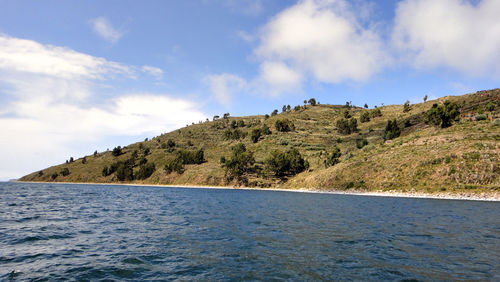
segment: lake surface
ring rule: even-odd
[[[0,280],[135,280],[407,280],[500,280],[500,202],[488,202],[358,196],[265,191],[88,185],[53,184],[0,183]]]

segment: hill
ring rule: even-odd
[[[231,117],[227,114],[220,118],[195,124],[147,140],[104,152],[98,152],[23,176],[19,181],[127,183],[261,187],[286,188],[303,188],[319,190],[333,190],[421,192],[441,192],[500,193],[500,118],[500,88],[459,96],[450,96],[418,104],[392,105],[371,109],[349,105],[327,105],[315,103],[312,98],[307,104],[283,108],[280,113],[242,117]]]

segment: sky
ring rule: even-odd
[[[75,158],[143,140],[228,112],[233,116],[264,114],[289,104],[293,107],[312,97],[324,104],[344,104],[349,101],[356,105],[370,106],[421,102],[426,94],[432,99],[448,95],[456,95],[500,87],[500,0],[393,0],[379,1],[357,0],[195,0],[177,1],[77,0],[73,1],[55,0],[38,1],[0,0],[0,180],[9,180]]]

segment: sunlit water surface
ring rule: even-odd
[[[487,202],[376,197],[286,192],[91,185],[0,183],[0,280],[133,280],[370,280],[500,280],[500,202]]]

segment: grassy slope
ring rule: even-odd
[[[345,109],[341,106],[323,105],[309,106],[305,109],[280,114],[267,119],[263,116],[238,117],[192,125],[154,138],[148,141],[131,144],[124,149],[125,154],[115,158],[110,152],[99,153],[96,157],[89,155],[85,165],[80,158],[74,162],[44,169],[41,177],[38,171],[23,177],[21,181],[54,181],[50,176],[66,167],[71,171],[67,177],[60,175],[54,180],[60,182],[96,182],[107,183],[116,182],[116,177],[112,175],[105,177],[101,175],[102,168],[118,160],[126,160],[134,150],[139,150],[139,157],[146,147],[152,152],[147,156],[148,162],[154,162],[157,169],[149,179],[131,183],[196,185],[235,185],[226,181],[219,160],[221,156],[229,157],[230,147],[242,141],[255,155],[257,166],[263,167],[263,162],[272,150],[296,147],[310,163],[310,169],[286,180],[276,178],[269,175],[255,174],[248,175],[248,186],[291,188],[305,188],[331,190],[381,190],[433,192],[438,191],[461,191],[466,190],[471,192],[500,191],[500,121],[490,117],[499,115],[500,88],[489,91],[459,96],[452,96],[411,106],[411,111],[404,113],[402,105],[381,106],[383,116],[375,118],[366,123],[359,123],[360,114],[368,110],[360,108],[351,108],[351,114],[358,119],[359,132],[349,135],[338,134],[335,124]],[[175,151],[169,152],[161,146],[170,139],[176,142],[176,149],[204,149],[206,162],[200,165],[187,165],[184,174],[168,173],[163,170],[166,160],[175,157]],[[445,130],[423,122],[426,111],[435,103],[441,103],[447,99],[462,105],[461,120]],[[250,133],[253,128],[268,124],[273,134],[262,137],[256,145],[247,137],[240,141],[225,140],[223,134],[232,119],[238,120],[243,119],[248,126],[239,129]],[[384,143],[383,134],[388,119],[396,118],[402,131],[401,137],[394,139],[391,144]],[[341,163],[329,168],[324,168],[323,159],[335,144],[342,150]],[[284,118],[294,120],[295,132],[281,133],[274,129],[275,120]],[[490,101],[494,101],[497,106],[494,112],[486,112],[490,118],[481,122],[473,120],[476,115]],[[369,145],[361,149],[356,149],[357,138],[367,138]],[[404,128],[404,122],[411,119],[412,126]]]

